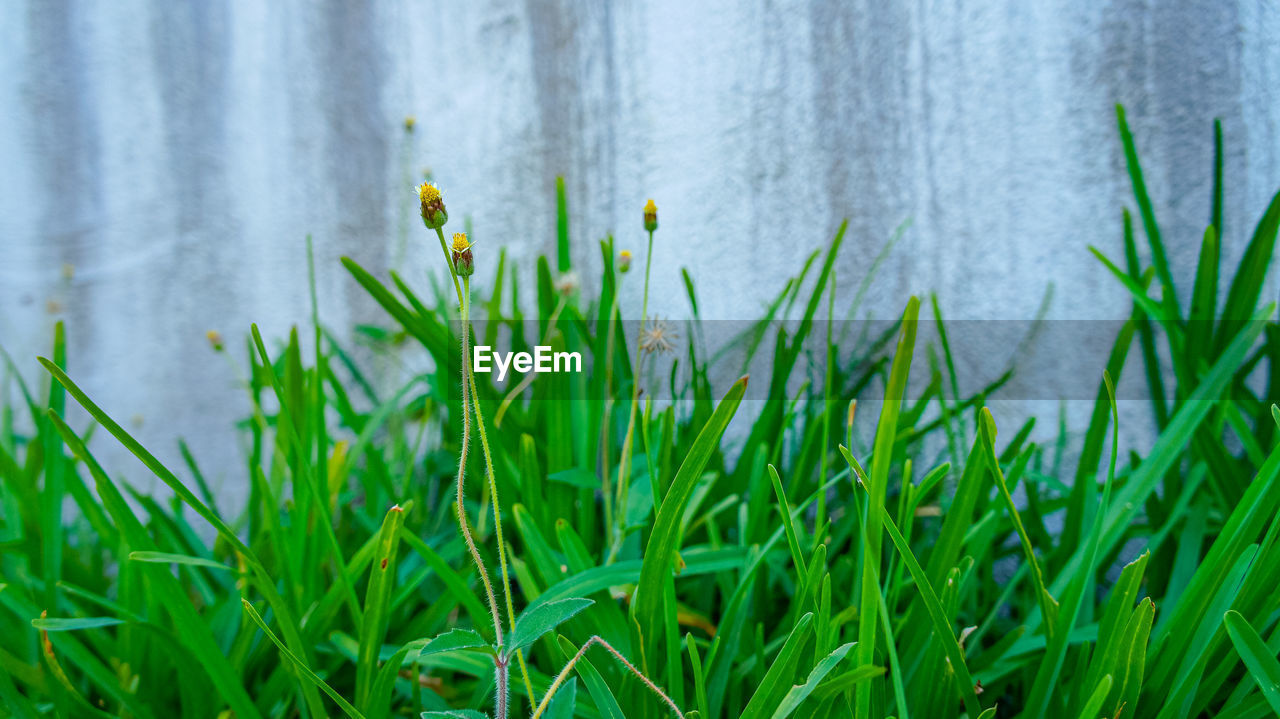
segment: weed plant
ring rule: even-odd
[[[255,327],[245,348],[247,500],[238,512],[219,512],[198,459],[182,444],[183,467],[164,465],[73,381],[60,325],[44,367],[52,379],[38,397],[6,355],[11,399],[0,419],[0,702],[3,716],[236,717],[701,717],[1262,717],[1280,712],[1280,448],[1280,329],[1262,291],[1280,220],[1280,195],[1270,203],[1222,297],[1222,132],[1215,126],[1214,195],[1188,305],[1182,303],[1122,109],[1120,133],[1151,265],[1144,267],[1130,214],[1122,216],[1124,262],[1093,252],[1135,300],[1105,367],[1079,368],[1099,378],[1094,413],[1083,437],[1061,430],[1050,445],[1032,442],[1032,422],[1002,435],[984,401],[1002,382],[962,397],[937,300],[928,303],[939,329],[937,346],[916,348],[921,302],[912,297],[889,333],[842,344],[829,323],[844,227],[785,284],[760,321],[732,343],[747,360],[768,351],[768,376],[751,378],[762,401],[738,418],[748,378],[712,392],[712,367],[724,357],[700,346],[697,293],[684,272],[693,318],[679,339],[647,314],[649,273],[663,241],[652,201],[643,211],[645,280],[637,334],[624,330],[620,283],[630,280],[631,254],[602,241],[599,295],[588,300],[574,279],[563,185],[558,185],[558,257],[536,261],[533,321],[521,309],[520,270],[501,251],[446,232],[445,200],[430,183],[418,188],[424,223],[439,240],[447,283],[433,286],[392,273],[385,282],[348,259],[343,264],[395,323],[356,333],[376,349],[393,351],[410,342],[426,351],[421,373],[390,392],[380,390],[313,310],[311,325],[271,350]],[[469,370],[468,347],[505,336],[514,350],[542,344],[592,357],[583,374],[548,374],[507,388]],[[1115,384],[1144,384],[1160,434],[1147,454],[1118,455]],[[151,497],[106,472],[89,447],[105,431],[173,493]],[[857,396],[882,388],[874,434],[864,443],[853,426]],[[670,371],[673,402],[655,402],[653,389],[675,361],[658,353],[679,343],[682,374]],[[917,350],[933,358],[925,376],[908,376]],[[68,397],[91,418],[79,428],[68,423]],[[489,274],[487,297],[473,301],[473,278]],[[1135,345],[1144,374],[1122,377]],[[1071,443],[1081,458],[1074,470],[1063,465]],[[732,421],[739,443],[723,439]]]

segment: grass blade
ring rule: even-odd
[[[792,714],[814,691],[826,676],[839,664],[854,645],[853,643],[848,643],[839,647],[817,664],[810,673],[804,684],[792,687],[784,697],[781,703],[772,715],[771,719],[784,719]]]
[[[880,600],[881,589],[877,578],[880,572],[882,534],[879,517],[886,515],[885,500],[896,439],[897,427],[914,348],[919,308],[919,298],[911,297],[907,304],[876,431],[867,490],[869,501],[866,514],[867,520],[863,540],[862,575],[857,654],[857,665],[874,665],[878,621],[876,606]],[[856,716],[864,719],[870,716],[871,684],[865,682],[856,688]]]
[[[1223,620],[1228,634],[1236,649],[1261,689],[1262,693],[1275,712],[1280,716],[1280,664],[1275,655],[1245,618],[1238,612],[1233,610],[1225,612]]]
[[[359,646],[357,665],[355,703],[366,712],[370,711],[369,701],[373,681],[377,673],[379,651],[386,636],[390,601],[395,582],[400,531],[403,526],[406,512],[412,505],[411,501],[405,509],[397,505],[388,510],[379,533],[378,546],[367,589]]]
[[[745,375],[731,387],[695,440],[677,472],[657,514],[643,557],[639,580],[631,606],[631,618],[642,627],[659,627],[662,620],[663,592],[664,578],[672,571],[673,561],[680,535],[680,525],[685,509],[705,466],[719,445],[720,439],[742,400],[748,381]],[[645,640],[646,651],[642,655],[657,657],[655,632],[649,632]]]
[[[364,719],[363,714],[359,711],[311,670],[307,665],[285,646],[283,642],[271,631],[257,611],[247,599],[242,599],[243,608],[250,618],[276,646],[280,652],[294,667],[299,677],[318,687],[331,697],[336,704],[352,719]]]
[[[950,623],[937,596],[904,537],[900,533],[888,511],[882,509],[884,528],[904,561],[914,581],[928,613],[936,637],[956,674],[962,700],[969,716],[977,716],[981,710],[974,687],[973,680],[968,670],[963,654]]]

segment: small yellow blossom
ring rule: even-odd
[[[428,229],[439,229],[446,223],[448,218],[440,191],[432,182],[425,182],[417,187],[421,206],[421,212],[424,223]]]
[[[652,232],[656,230],[658,226],[657,213],[657,208],[654,200],[650,197],[644,207],[644,226],[647,231]]]
[[[472,250],[473,246],[466,233],[455,233],[453,237],[451,251],[456,274],[461,277],[470,277],[474,272],[474,260]]]

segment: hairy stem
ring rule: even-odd
[[[481,441],[482,452],[486,465],[488,487],[493,503],[494,530],[498,546],[498,555],[506,608],[511,628],[514,632],[515,620],[504,536],[502,529],[500,504],[490,449],[481,408],[469,357],[464,357],[463,369],[469,389]],[[535,698],[522,651],[518,650],[516,654],[526,688],[531,701]],[[464,337],[464,348],[470,333],[469,317],[464,309],[462,330]],[[470,302],[469,277],[463,277],[463,297],[468,306]],[[501,679],[505,679],[507,669],[505,660],[500,668]],[[499,717],[505,717],[505,713],[500,713]]]
[[[669,707],[678,718],[683,719],[684,715],[676,703],[659,687],[630,662],[627,658],[600,636],[596,635],[587,640],[556,677],[548,689],[547,693],[533,714],[531,719],[539,719],[546,710],[555,693],[566,680],[569,674],[591,646],[600,645],[610,652],[613,657],[644,684],[653,693]]]
[[[485,592],[494,626],[495,642],[500,649],[503,644],[503,634],[499,611],[488,572],[470,531],[464,504],[466,464],[468,454],[471,429],[470,414],[467,407],[468,395],[468,385],[465,379],[462,384],[463,400],[463,431],[459,459],[456,494],[456,508],[460,530],[480,576]],[[461,343],[461,352],[464,370],[464,375],[469,374],[466,370],[469,352],[469,332],[463,331]],[[464,296],[459,304],[464,326],[469,308]]]
[[[506,719],[508,714],[509,686],[509,658],[500,655],[495,660],[496,687],[495,712],[497,719]]]
[[[465,482],[465,465],[470,433],[470,406],[473,399],[488,475],[490,492],[494,495],[495,528],[508,617],[513,631],[515,622],[505,555],[505,543],[502,533],[491,458],[473,375],[471,371],[469,345],[470,328],[469,315],[469,278],[463,277],[467,290],[463,291],[442,228],[435,228],[458,297],[462,329],[461,353],[462,389],[462,404],[464,419],[464,436],[461,450],[457,492],[457,509],[460,525],[469,550],[478,568],[485,590],[495,631],[496,644],[501,655],[503,642],[502,625],[496,600],[486,568],[468,529],[463,501]],[[507,661],[495,657],[495,672],[502,691],[497,714],[498,719],[506,719]],[[532,701],[534,695],[522,653],[517,651],[526,688]]]

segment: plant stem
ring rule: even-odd
[[[462,301],[462,290],[459,284],[457,275],[448,246],[442,228],[436,228],[437,233],[445,260],[450,272],[460,304]],[[464,367],[465,365],[465,357],[464,359]]]
[[[684,715],[676,703],[659,687],[630,662],[627,658],[600,636],[594,635],[588,639],[554,679],[542,701],[533,714],[531,719],[539,719],[546,710],[555,693],[568,677],[569,674],[591,646],[600,645],[610,652],[614,658],[641,681],[645,686],[665,703],[679,718],[683,719]]]
[[[605,520],[604,525],[608,531],[613,531],[614,527],[612,492],[612,485],[610,478],[609,441],[611,433],[612,389],[613,366],[615,351],[615,329],[619,314],[619,305],[620,283],[615,283],[613,298],[608,317],[604,385],[604,404],[600,426],[600,453],[603,507]]]
[[[509,658],[500,655],[495,657],[496,693],[495,707],[496,719],[506,719],[508,714],[509,686]]]
[[[637,336],[636,357],[633,378],[633,390],[627,430],[619,460],[617,489],[618,495],[616,503],[619,507],[623,505],[629,484],[631,457],[640,390],[640,384],[642,360],[642,351],[641,346],[646,325],[653,242],[653,231],[649,230],[648,238],[640,331]],[[618,531],[610,551],[609,560],[614,558],[621,542],[622,533]],[[658,505],[660,499],[654,496],[655,509]]]
[[[470,413],[467,409],[468,395],[468,384],[465,379],[462,384],[463,400],[463,431],[460,450],[456,492],[456,508],[460,530],[480,576],[485,592],[494,626],[495,644],[501,649],[503,642],[502,626],[496,600],[487,570],[469,529],[464,503],[465,477],[471,427]],[[464,375],[470,374],[466,370],[469,353],[469,331],[463,331],[461,343],[461,353]],[[460,296],[460,309],[464,327],[470,326],[467,322],[468,306],[465,296]]]
[[[505,554],[505,545],[500,522],[500,507],[497,500],[492,461],[469,357],[470,324],[469,319],[469,277],[463,278],[467,288],[464,292],[441,228],[435,228],[457,293],[462,326],[461,359],[464,429],[457,489],[457,508],[460,526],[469,549],[481,575],[494,625],[496,642],[499,656],[495,658],[495,673],[501,692],[497,715],[498,719],[506,719],[507,660],[501,658],[503,641],[500,615],[486,568],[467,527],[463,500],[465,484],[465,461],[469,443],[470,425],[469,394],[473,400],[485,458],[490,491],[494,498],[495,528],[508,618],[514,631],[515,621]],[[531,701],[534,695],[522,652],[517,651],[524,681]]]
[[[482,453],[485,460],[489,492],[493,501],[494,531],[498,544],[498,554],[508,619],[513,631],[515,623],[504,537],[502,530],[500,503],[486,429],[469,357],[463,357],[463,371],[466,377],[465,384],[469,386],[474,411],[481,441]],[[522,672],[522,677],[531,701],[534,697],[531,683],[521,650],[515,653]],[[470,329],[468,312],[464,309],[462,329],[465,347],[469,337]],[[469,277],[463,277],[463,297],[468,306],[470,302]],[[507,666],[505,660],[500,668],[500,679],[505,680]],[[505,713],[500,713],[499,717],[505,717]]]

